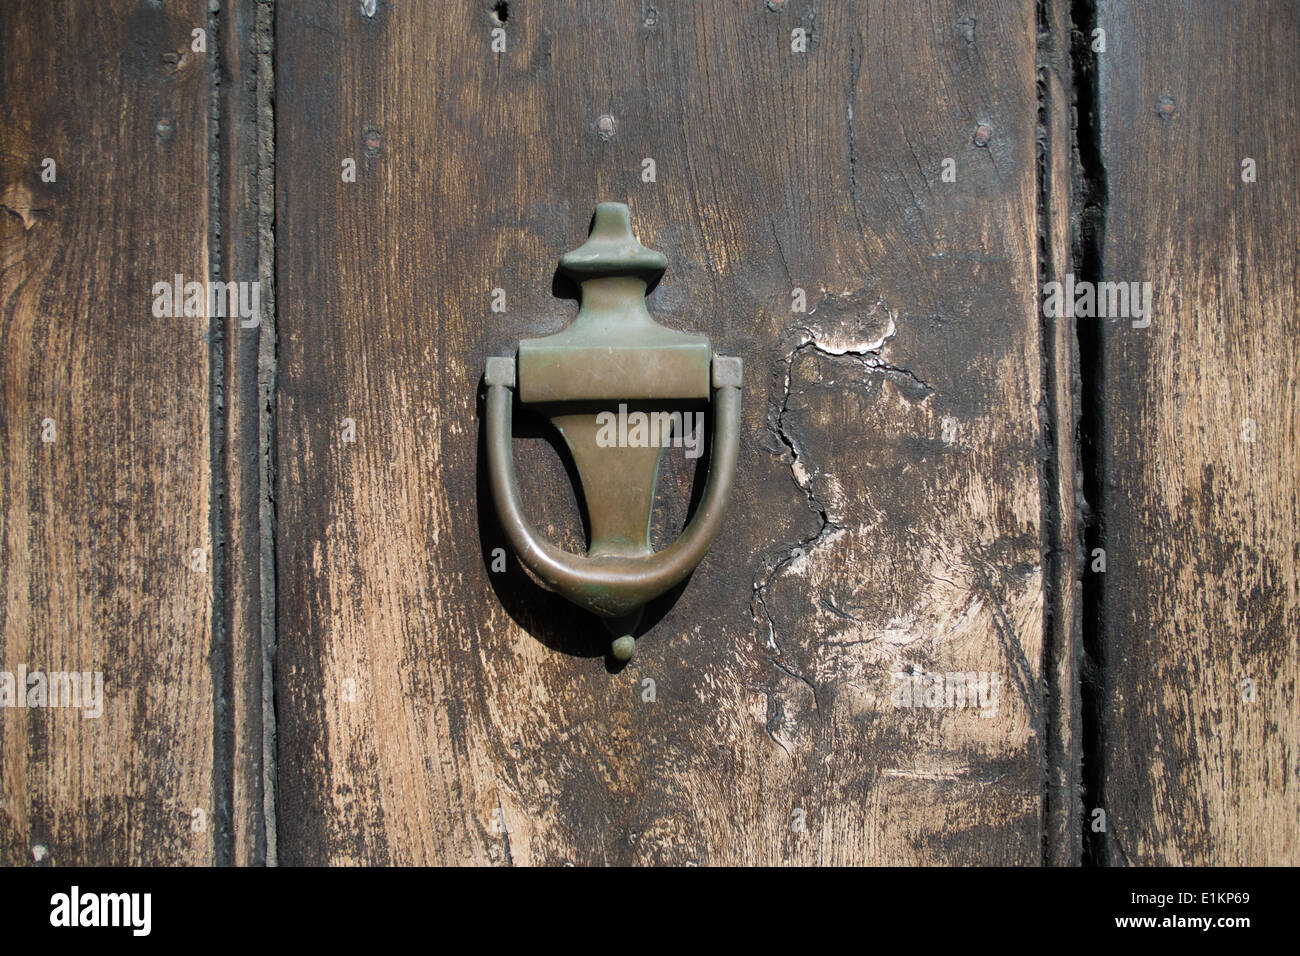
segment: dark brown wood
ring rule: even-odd
[[[1113,321],[1100,325],[1100,501],[1107,561],[1101,589],[1101,804],[1108,813],[1101,860],[1131,864],[1294,863],[1300,859],[1297,762],[1300,601],[1297,597],[1297,475],[1299,468],[1297,277],[1300,273],[1300,198],[1295,181],[1300,155],[1294,120],[1300,109],[1300,78],[1294,63],[1300,43],[1300,16],[1292,3],[1202,3],[1193,17],[1177,2],[1116,2],[1102,8],[1108,48],[1100,57],[1101,155],[1107,188],[1102,247],[1105,279],[1153,283],[1154,314],[1149,329]],[[1258,181],[1242,182],[1243,159],[1255,160]]]
[[[226,280],[259,281],[261,312],[256,321],[235,316],[217,327],[224,366],[220,377],[222,506],[224,561],[222,625],[230,656],[223,689],[231,701],[223,728],[226,764],[231,768],[224,797],[229,803],[229,863],[252,866],[274,860],[274,725],[272,660],[274,614],[269,458],[274,342],[273,225],[273,121],[269,106],[273,88],[270,59],[271,9],[257,0],[226,0],[219,19],[219,115],[220,275]]]
[[[283,862],[712,863],[1034,863],[1043,859],[1046,714],[1040,410],[1044,400],[1037,289],[1035,5],[979,2],[969,11],[883,3],[792,3],[510,4],[504,24],[488,4],[421,3],[279,7],[277,27],[278,322],[277,475],[279,857]],[[648,304],[666,326],[708,333],[718,350],[745,358],[744,434],[731,522],[685,589],[658,605],[632,664],[611,673],[601,624],[534,585],[514,562],[492,574],[493,549],[506,547],[484,489],[479,381],[485,358],[562,327],[575,308],[553,276],[557,257],[580,241],[596,201],[629,201],[642,242],[667,254],[670,269]],[[551,538],[579,551],[582,528],[567,473],[540,426],[523,423],[515,445],[530,514]],[[892,675],[909,670],[993,673],[1001,683],[998,711],[894,707]],[[679,456],[664,474],[656,535],[660,546],[681,527],[695,475]],[[807,53],[790,52],[795,28],[808,32]],[[508,312],[490,310],[495,288],[505,290]],[[791,312],[795,287],[806,294],[808,312]],[[506,52],[493,53],[491,30],[504,29]],[[957,182],[943,182],[944,158],[955,160]],[[655,160],[656,182],[641,180],[645,158]]]
[[[207,3],[193,0],[165,4],[118,1],[54,5],[20,1],[0,5],[0,91],[0,371],[0,668],[103,672],[103,715],[93,720],[76,709],[0,709],[0,860],[7,864],[204,863],[214,860],[214,658],[210,444],[209,331],[207,319],[154,318],[152,285],[181,272],[188,280],[207,281],[209,263],[209,68],[204,55],[191,52],[191,30],[207,26]],[[55,181],[41,179],[44,157],[55,160]],[[53,420],[53,443],[42,442],[45,419]],[[194,549],[203,549],[205,571],[195,572]]]
[[[19,0],[0,6],[0,678],[23,669],[103,672],[103,712],[0,707],[0,863],[205,863],[1296,863],[1299,494],[1297,309],[1300,15],[1284,2],[1210,3],[1194,17],[1171,2],[1085,4],[978,1],[959,10],[877,2],[668,2],[312,4],[103,2],[56,9]],[[669,257],[669,271],[647,300],[656,319],[745,359],[741,460],[727,527],[689,582],[651,605],[635,659],[620,668],[602,623],[536,585],[511,554],[486,490],[483,360],[560,329],[576,313],[575,288],[554,270],[600,200],[628,201],[640,240]],[[550,540],[582,552],[586,533],[572,469],[544,420],[516,406],[514,443],[527,511]],[[153,285],[175,276],[261,282],[262,321],[153,316]],[[1044,314],[1040,285],[1067,280],[1153,283],[1152,325]],[[697,463],[671,451],[659,480],[651,537],[660,549],[679,533],[701,493],[708,448]],[[973,673],[995,681],[992,701],[899,700],[899,688]]]

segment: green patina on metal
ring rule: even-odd
[[[632,234],[628,207],[618,203],[598,204],[587,242],[560,258],[560,269],[578,282],[582,299],[578,316],[561,333],[520,342],[517,368],[512,358],[489,358],[485,375],[488,391],[488,464],[494,500],[510,542],[524,563],[552,588],[603,618],[616,636],[610,651],[617,659],[628,660],[635,646],[634,632],[644,604],[684,580],[703,557],[721,525],[734,474],[738,445],[741,360],[712,355],[708,337],[669,330],[654,321],[645,306],[646,289],[666,270],[666,257],[641,245]],[[709,398],[712,385],[715,410],[713,457],[704,496],[690,523],[675,543],[657,554],[649,547],[649,525],[662,444],[614,447],[601,440],[600,412],[612,412],[611,402],[639,410],[657,407],[687,408]],[[510,390],[517,386],[521,402],[538,404],[565,438],[582,480],[592,538],[586,556],[569,555],[539,538],[521,510],[510,442]]]
[[[560,269],[580,284],[581,300],[580,313],[567,328],[548,337],[522,340],[519,345],[519,384],[521,401],[530,403],[554,401],[665,399],[708,399],[711,355],[708,337],[668,330],[653,320],[645,305],[646,286],[660,277],[668,265],[663,254],[644,248],[631,233],[628,206],[617,203],[601,203],[597,207],[589,237],[582,246],[560,257]]]

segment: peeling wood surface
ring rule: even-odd
[[[103,713],[94,719],[77,709],[0,709],[0,859],[8,864],[205,863],[213,860],[212,575],[191,571],[193,549],[210,549],[209,361],[207,321],[153,318],[151,286],[178,273],[200,282],[208,275],[208,73],[201,58],[189,52],[191,27],[205,23],[206,4],[193,0],[162,6],[117,1],[64,5],[9,1],[0,7],[0,91],[0,370],[0,670],[103,672]],[[56,160],[55,182],[40,178],[45,156]],[[54,442],[42,442],[44,420],[52,419]],[[196,809],[204,814],[205,828],[196,832]]]
[[[967,11],[881,3],[810,5],[684,4],[513,4],[501,24],[486,5],[381,4],[370,18],[354,3],[323,10],[281,5],[277,21],[278,322],[277,475],[279,856],[285,863],[1035,863],[1043,858],[1045,734],[1040,404],[1044,401],[1037,296],[1035,5],[979,3]],[[611,673],[601,624],[534,585],[516,563],[492,575],[492,549],[506,545],[484,493],[478,386],[484,358],[564,326],[577,309],[551,286],[557,255],[579,243],[596,201],[628,200],[640,239],[671,262],[649,308],[665,325],[709,333],[720,352],[743,355],[747,374],[740,470],[729,525],[685,589],[658,603],[632,664]],[[558,544],[581,548],[582,527],[566,471],[540,424],[519,423],[515,446],[529,511]],[[892,674],[908,671],[992,673],[1001,684],[995,711],[894,707]],[[654,534],[661,545],[679,529],[696,478],[686,460],[668,462]],[[794,28],[809,32],[807,53],[789,52]],[[793,287],[806,290],[808,312],[791,313]],[[492,289],[505,289],[508,313],[490,311]],[[957,160],[957,183],[940,181],[945,157]],[[501,27],[508,50],[494,55],[489,31]],[[657,183],[641,182],[644,158],[656,160]],[[355,184],[340,178],[347,157],[358,165]]]
[[[977,2],[957,10],[882,3],[578,3],[226,4],[106,2],[65,11],[18,0],[0,11],[0,669],[103,671],[104,714],[0,707],[0,861],[6,864],[285,863],[1293,863],[1297,861],[1297,633],[1297,164],[1299,18],[1283,3],[1209,4],[1197,18],[1166,2],[1101,4],[1108,49],[1085,68],[1092,5]],[[535,584],[514,560],[490,570],[504,538],[485,494],[480,380],[484,358],[563,327],[577,308],[554,266],[602,199],[629,201],[639,238],[671,263],[648,303],[658,319],[745,358],[744,435],[728,527],[688,584],[653,605],[633,663],[615,670],[601,624]],[[558,439],[540,420],[517,414],[515,447],[527,509],[554,542],[581,551],[584,524]],[[1153,325],[1042,317],[1038,287],[1066,277],[1153,282]],[[153,318],[151,288],[174,275],[262,281],[263,323]],[[677,450],[666,456],[651,530],[658,548],[673,540],[700,494],[704,470]],[[958,708],[937,689],[900,708],[903,675],[982,675],[991,697]],[[194,28],[208,27],[208,55],[189,49]],[[1104,545],[1106,573],[1081,572]],[[1105,808],[1104,834],[1079,825]]]
[[[1109,815],[1102,860],[1138,864],[1300,862],[1300,772],[1297,768],[1300,602],[1297,598],[1300,446],[1297,280],[1300,270],[1299,140],[1300,78],[1295,65],[1300,26],[1295,5],[1280,3],[1206,3],[1191,17],[1180,3],[1115,2],[1105,5],[1100,23],[1109,41],[1101,63],[1102,150],[1109,198],[1105,219],[1104,268],[1107,278],[1153,282],[1154,317],[1147,330],[1112,321],[1103,326],[1103,508],[1108,563],[1103,585],[1104,803]],[[1242,182],[1242,160],[1256,160],[1258,181]],[[1246,700],[1246,679],[1255,681],[1254,701]]]

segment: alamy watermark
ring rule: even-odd
[[[49,920],[51,926],[60,928],[95,927],[102,928],[128,927],[136,937],[149,936],[151,931],[152,894],[148,892],[81,892],[79,885],[72,885],[67,893],[54,893],[50,899],[51,910]]]
[[[998,715],[999,695],[1002,679],[998,673],[953,671],[928,673],[918,669],[911,672],[896,672],[892,674],[891,702],[895,708],[962,709],[977,709],[981,718],[989,718]]]
[[[1053,281],[1043,284],[1043,315],[1048,318],[1129,318],[1133,328],[1147,328],[1151,325],[1152,303],[1152,285],[1151,281],[1137,282],[1105,282],[1076,281],[1073,273],[1068,273],[1064,283]]]
[[[239,317],[241,328],[252,328],[260,325],[260,283],[256,281],[223,282],[218,280],[205,283],[197,281],[186,282],[183,274],[175,274],[171,282],[159,281],[152,286],[153,303],[152,311],[155,318],[191,317],[196,318]]]
[[[628,411],[627,403],[620,403],[617,413],[604,410],[595,416],[598,427],[596,442],[599,447],[684,447],[686,458],[697,458],[702,454],[703,412],[698,412]]]
[[[33,709],[73,708],[81,710],[83,718],[98,719],[103,713],[103,673],[99,671],[91,672],[74,672],[29,670],[25,664],[20,664],[16,672],[0,671],[0,708]]]

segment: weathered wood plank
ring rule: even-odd
[[[968,13],[879,2],[820,9],[806,3],[510,5],[503,24],[487,4],[381,3],[370,17],[355,3],[322,10],[282,5],[277,25],[279,387],[277,511],[280,858],[285,862],[1037,862],[1043,857],[1045,724],[1039,410],[1043,395],[1037,292],[1035,5],[976,3]],[[610,674],[601,625],[540,590],[516,566],[492,575],[491,550],[505,544],[484,492],[476,390],[484,357],[563,326],[574,308],[550,291],[555,257],[578,242],[595,202],[627,198],[642,242],[668,254],[671,268],[649,303],[666,325],[708,332],[720,351],[744,356],[747,376],[740,472],[730,526],[677,600],[664,602],[630,666]],[[516,449],[530,512],[560,543],[579,548],[582,530],[564,469],[539,430],[522,427]],[[996,709],[894,707],[895,675],[906,671],[991,673],[1001,684]],[[690,493],[692,471],[676,458],[663,482],[664,501]],[[680,501],[662,507],[657,535],[666,540],[685,517]],[[807,53],[790,52],[794,28],[810,34]],[[492,289],[505,289],[508,313],[490,312]],[[792,313],[793,288],[805,290],[809,312]],[[493,54],[489,31],[501,28],[508,47]],[[656,182],[642,182],[643,159],[656,161]],[[957,182],[943,182],[944,158],[955,159]],[[356,182],[341,180],[344,159],[356,160]]]
[[[222,503],[225,584],[222,621],[229,646],[227,744],[230,863],[247,865],[274,861],[274,724],[271,649],[273,645],[273,574],[269,540],[270,516],[269,439],[274,346],[273,243],[273,133],[269,104],[272,92],[270,8],[258,0],[227,0],[220,12],[218,141],[220,146],[220,273],[223,279],[259,283],[260,314],[254,318],[230,317],[218,328],[222,349],[221,396],[224,493]]]
[[[1101,152],[1107,189],[1102,266],[1105,280],[1152,282],[1154,310],[1149,329],[1109,319],[1102,326],[1101,506],[1107,561],[1101,609],[1103,773],[1101,798],[1109,815],[1102,860],[1133,864],[1294,863],[1300,860],[1297,753],[1300,731],[1297,477],[1300,447],[1297,277],[1300,273],[1300,143],[1293,124],[1300,111],[1300,17],[1294,4],[1266,2],[1196,4],[1113,2],[1100,11],[1109,49],[1100,57]],[[1257,181],[1243,182],[1243,160],[1256,163]]]
[[[1079,367],[1075,324],[1070,318],[1042,316],[1044,411],[1043,539],[1047,635],[1044,659],[1046,756],[1045,827],[1045,862],[1054,865],[1076,865],[1081,861],[1083,812],[1081,800],[1082,728],[1080,683],[1082,656],[1082,521],[1079,509],[1078,430]],[[1066,0],[1039,4],[1039,278],[1043,283],[1062,281],[1073,269],[1073,254],[1076,172],[1072,43],[1072,25]]]
[[[0,670],[103,672],[102,716],[90,718],[77,709],[0,709],[0,860],[68,864],[209,862],[213,857],[212,575],[193,571],[195,549],[210,549],[209,347],[207,319],[154,318],[152,285],[178,274],[199,282],[207,280],[209,76],[204,56],[191,51],[191,29],[205,27],[208,9],[200,0],[154,5],[117,0],[92,4],[5,3],[0,9],[3,120],[0,124],[0,448]],[[54,181],[41,178],[44,157],[56,162]]]

